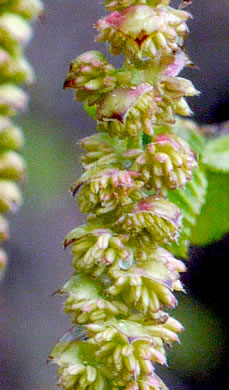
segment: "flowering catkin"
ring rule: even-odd
[[[42,3],[38,0],[2,0],[0,6],[0,214],[0,238],[1,242],[9,238],[8,224],[2,213],[9,212],[16,212],[22,201],[20,185],[25,180],[25,162],[18,152],[24,143],[22,130],[11,121],[11,117],[26,110],[28,99],[27,95],[18,85],[25,83],[32,83],[34,79],[33,71],[30,65],[24,57],[24,47],[29,41],[32,35],[31,20],[39,16],[42,10]],[[6,262],[6,255],[1,248],[0,257],[0,277],[5,268]]]
[[[186,266],[172,254],[172,244],[179,244],[179,237],[182,227],[182,213],[179,207],[168,199],[168,194],[178,189],[183,189],[192,179],[194,169],[197,165],[197,158],[186,141],[173,132],[177,114],[186,116],[192,113],[185,99],[198,93],[190,81],[177,76],[184,66],[191,63],[183,49],[188,30],[186,23],[190,16],[187,12],[171,8],[169,0],[138,1],[132,0],[106,0],[106,8],[112,13],[96,23],[98,41],[108,42],[112,55],[124,54],[125,60],[122,69],[115,69],[99,52],[89,51],[79,56],[72,63],[63,87],[75,89],[76,98],[84,103],[96,119],[98,134],[82,139],[81,143],[84,153],[81,159],[84,173],[72,187],[73,196],[77,196],[81,211],[88,214],[85,225],[76,228],[67,235],[63,245],[72,247],[74,275],[59,292],[68,295],[65,305],[66,313],[71,314],[74,326],[55,347],[50,356],[59,367],[59,386],[66,390],[162,390],[168,388],[155,373],[155,364],[166,364],[166,346],[179,340],[178,334],[184,329],[179,322],[166,313],[166,308],[176,306],[174,291],[183,291],[179,276]]]

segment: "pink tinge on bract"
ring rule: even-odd
[[[88,51],[79,56],[77,59],[78,62],[87,63],[93,65],[95,67],[99,67],[103,65],[104,65],[104,61],[102,61],[100,60],[102,56],[100,55],[95,51]]]
[[[179,228],[181,225],[182,220],[182,216],[180,210],[176,205],[172,203],[167,199],[158,197],[151,196],[146,199],[142,201],[138,202],[134,209],[142,211],[152,211],[156,215],[162,218],[169,220]]]
[[[122,16],[119,12],[115,11],[113,12],[105,18],[103,19],[104,25],[107,24],[107,25],[115,28],[119,28],[122,22]],[[100,26],[100,20],[96,23],[96,27],[99,26]]]
[[[165,69],[162,73],[165,76],[170,77],[174,77],[178,75],[184,67],[191,63],[190,62],[188,58],[184,52],[182,51],[178,52],[173,58],[173,62],[170,63]]]
[[[146,36],[151,34],[157,31],[163,30],[166,22],[166,12],[160,9],[156,9],[156,12],[152,7],[145,5],[133,5],[124,10],[120,12],[112,12],[109,16],[98,21],[96,24],[97,29],[101,32],[108,28],[112,28],[134,39],[136,39],[140,34],[142,37],[143,31]]]
[[[97,109],[97,119],[100,121],[113,120],[117,120],[124,124],[125,119],[132,107],[137,103],[137,99],[144,95],[144,94],[148,92],[153,91],[153,87],[149,85],[145,84],[141,84],[137,86],[129,88],[117,88],[111,92],[107,94],[100,104]]]
[[[173,138],[175,137],[173,137],[168,134],[159,134],[156,138],[155,143],[160,145],[164,145],[168,144],[170,145],[177,150],[179,150],[181,149],[181,145]]]

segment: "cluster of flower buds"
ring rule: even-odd
[[[66,390],[73,389],[85,389],[88,387],[93,390],[102,389],[100,390],[106,389],[106,383],[102,375],[98,369],[94,367],[93,361],[94,353],[94,348],[90,345],[85,348],[83,344],[79,342],[74,340],[74,336],[70,334],[74,332],[73,328],[72,332],[68,332],[70,336],[67,333],[67,339],[70,338],[71,342],[66,342],[64,337],[64,341],[61,340],[59,344],[54,349],[50,359],[57,358],[58,355],[59,373],[60,379],[58,383],[59,386]],[[91,359],[91,364],[86,361],[86,357]]]
[[[129,150],[123,154],[132,161],[130,168],[139,173],[141,178],[149,189],[153,189],[158,193],[165,194],[168,189],[173,190],[177,188],[183,188],[186,184],[186,183],[192,179],[192,174],[193,170],[197,165],[196,157],[187,142],[186,142],[175,134],[165,134],[167,133],[156,136],[154,142],[148,143],[145,150],[137,149]]]
[[[161,313],[152,320],[150,324],[137,324],[132,320],[112,320],[106,323],[100,324],[89,324],[85,326],[91,344],[96,345],[95,360],[100,361],[105,361],[110,372],[113,373],[112,384],[112,388],[131,389],[134,384],[136,389],[140,388],[138,381],[146,381],[155,377],[155,384],[157,378],[154,372],[154,363],[166,364],[166,360],[164,343],[169,344],[179,340],[177,334],[183,330],[181,324],[177,321]]]
[[[71,315],[75,330],[83,329],[83,339],[80,333],[57,344],[50,356],[59,367],[59,385],[66,390],[95,390],[99,389],[122,390],[166,390],[166,386],[155,373],[155,363],[166,364],[166,346],[179,340],[177,334],[183,331],[182,325],[163,310],[176,306],[174,291],[184,291],[179,275],[186,270],[184,264],[173,256],[173,244],[179,245],[179,237],[182,227],[182,210],[168,199],[168,193],[185,186],[191,179],[198,160],[186,141],[175,134],[176,114],[190,115],[191,111],[184,98],[198,93],[190,81],[177,77],[182,68],[191,63],[183,50],[184,43],[188,30],[186,22],[190,15],[186,12],[169,7],[170,0],[106,0],[106,8],[113,13],[95,23],[99,34],[97,40],[109,42],[112,54],[124,53],[125,61],[123,67],[117,70],[99,53],[93,51],[82,54],[72,63],[64,85],[75,90],[77,99],[86,103],[85,107],[97,121],[97,133],[80,141],[84,154],[81,159],[83,170],[81,177],[72,187],[73,196],[78,194],[78,202],[82,212],[89,213],[86,224],[71,231],[66,238],[63,245],[72,247],[74,274],[59,292],[68,295],[64,310]]]
[[[198,92],[190,81],[182,78],[177,78],[166,76],[160,76],[154,87],[146,84],[142,84],[128,88],[117,88],[105,96],[97,107],[96,116],[98,123],[97,131],[106,131],[112,136],[118,136],[122,139],[128,136],[138,136],[142,131],[149,136],[153,136],[155,126],[160,126],[166,124],[175,124],[175,113],[184,116],[189,116],[192,112],[184,97],[197,95]]]
[[[96,51],[90,51],[84,53],[78,57],[71,63],[67,77],[64,83],[64,88],[76,88],[76,96],[79,101],[84,101],[87,97],[89,100],[89,105],[95,104],[98,99],[103,95],[114,89],[115,85],[116,85],[115,68],[107,62],[106,58],[100,53]]]
[[[99,281],[94,281],[89,277],[83,277],[80,275],[74,275],[65,285],[60,291],[60,293],[66,293],[69,295],[64,307],[67,313],[73,313],[73,322],[79,324],[83,324],[91,322],[101,322],[101,320],[106,320],[106,321],[119,314],[126,316],[128,313],[128,307],[119,300],[107,300],[104,291],[104,284]]]
[[[130,88],[117,88],[105,96],[103,100],[97,108],[98,130],[103,132],[107,131],[112,136],[117,136],[121,139],[130,136],[135,137],[139,135],[142,131],[146,134],[153,135],[153,130],[152,125],[155,120],[155,115],[158,109],[157,102],[158,99],[154,96],[154,88],[149,85],[141,84]]]
[[[142,0],[138,1],[134,0],[106,0],[105,6],[107,10],[111,11],[115,11],[115,10],[119,11],[128,7],[135,4],[135,3],[142,4],[148,4],[148,0]],[[171,0],[151,0],[150,3],[150,5],[155,7],[156,6],[160,4],[161,5],[167,6],[169,5]]]
[[[83,138],[80,142],[80,146],[85,150],[85,154],[81,156],[81,161],[83,165],[85,171],[91,170],[99,172],[102,166],[104,168],[108,167],[110,168],[113,166],[117,168],[121,168],[122,166],[120,159],[121,152],[125,150],[124,142],[118,140],[114,138],[111,139],[107,134],[98,134]]]
[[[182,216],[179,208],[166,199],[153,196],[145,199],[145,200],[135,203],[127,213],[124,212],[115,224],[115,228],[122,232],[129,233],[146,245],[153,242],[158,245],[174,241],[178,238],[182,220]]]
[[[65,247],[72,245],[73,262],[73,266],[77,271],[79,270],[87,274],[90,274],[95,277],[99,276],[105,271],[107,267],[112,265],[113,268],[119,267],[128,268],[133,264],[133,250],[126,245],[129,239],[128,235],[116,233],[109,229],[97,229],[85,226],[82,226],[71,231],[66,237],[64,243]]]
[[[179,272],[184,272],[185,270],[183,263],[176,259],[168,252],[162,248],[158,247],[157,249],[152,249],[149,251],[136,252],[137,263],[127,271],[119,270],[111,270],[110,275],[112,279],[113,283],[108,289],[109,294],[116,297],[122,294],[124,302],[128,307],[134,305],[137,310],[146,314],[146,313],[152,318],[160,309],[161,305],[166,305],[173,308],[176,304],[176,300],[172,292],[173,291],[182,291],[183,289],[179,279]]]
[[[187,12],[166,7],[160,4],[156,7],[152,7],[144,4],[137,4],[129,7],[120,12],[114,11],[108,16],[100,20],[96,23],[96,27],[99,32],[97,39],[99,41],[108,41],[111,45],[111,51],[114,55],[118,55],[123,52],[128,59],[135,57],[142,59],[149,58],[158,63],[164,57],[170,56],[181,50],[188,31],[186,22],[190,16]]]
[[[13,124],[10,118],[19,112],[25,111],[27,104],[28,98],[25,92],[18,86],[23,83],[32,83],[34,79],[33,71],[23,54],[24,48],[32,36],[31,19],[38,17],[43,9],[40,0],[2,0],[0,6],[0,109],[0,214],[9,211],[16,212],[22,201],[20,189],[16,183],[23,183],[25,179],[25,162],[18,152],[23,145],[23,135],[21,130]],[[0,241],[4,240],[8,238],[8,226],[3,216],[0,216]],[[0,276],[6,262],[6,258],[1,249],[0,272]]]
[[[118,207],[127,205],[142,198],[141,188],[145,183],[139,180],[140,175],[135,171],[129,171],[113,169],[107,169],[99,172],[99,174],[94,176],[84,183],[82,182],[77,186],[81,185],[79,192],[79,204],[81,211],[87,213],[89,212],[98,215],[113,211]]]

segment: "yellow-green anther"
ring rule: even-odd
[[[171,317],[168,317],[167,321],[166,321],[164,326],[170,330],[174,332],[180,333],[181,332],[185,329],[184,328],[180,322],[175,319]]]

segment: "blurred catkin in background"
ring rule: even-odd
[[[24,49],[32,37],[32,32],[31,21],[36,18],[41,14],[43,7],[40,0],[3,0],[0,4],[0,214],[0,240],[3,241],[9,239],[9,231],[7,219],[1,214],[8,212],[16,213],[22,202],[22,198],[20,186],[25,182],[25,163],[23,158],[19,153],[24,142],[23,131],[10,119],[19,112],[23,112],[27,109],[28,97],[21,87],[21,84],[32,84],[34,81],[34,75],[33,70],[24,55]],[[5,252],[1,248],[0,253],[0,279],[6,267],[7,259]]]

